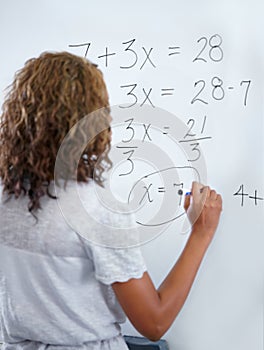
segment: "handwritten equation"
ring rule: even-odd
[[[165,210],[160,211],[158,217],[151,221],[145,220],[145,216],[144,216],[136,221],[139,225],[147,227],[156,227],[166,225],[185,215],[185,211],[183,207],[185,194],[184,189],[186,185],[184,182],[179,182],[174,175],[180,171],[192,171],[196,172],[199,178],[198,170],[193,167],[187,166],[180,167],[170,167],[149,173],[138,179],[133,185],[129,192],[128,199],[129,204],[133,195],[137,207],[144,203],[147,207],[148,211],[154,201],[163,202],[173,201],[173,205],[169,208],[165,205]],[[155,178],[161,174],[164,175],[165,182],[161,186]]]
[[[130,63],[125,65],[120,65],[120,69],[131,69],[137,65],[141,71],[146,64],[150,64],[153,68],[157,68],[157,64],[153,62],[153,51],[156,51],[154,47],[147,48],[143,46],[139,53],[138,50],[135,46],[136,38],[126,41],[122,42],[123,47],[121,52],[125,52],[129,57]],[[223,60],[224,55],[223,50],[221,46],[223,41],[222,37],[218,34],[215,34],[209,38],[204,36],[198,39],[196,43],[201,44],[201,49],[198,53],[193,59],[192,62],[201,61],[206,63],[210,60],[213,62],[219,62]],[[115,52],[110,50],[108,46],[105,46],[103,54],[96,57],[99,59],[103,59],[105,64],[105,68],[109,66],[109,58],[120,54],[120,52]],[[167,46],[167,52],[162,53],[169,57],[176,56],[181,54],[181,47],[175,44]],[[84,57],[88,57],[88,54],[92,46],[92,42],[85,42],[87,43],[75,44],[70,44],[69,47],[84,47],[85,50]],[[139,58],[143,52],[144,57],[140,59]]]
[[[124,121],[125,125],[123,132],[122,145],[115,146],[122,152],[124,156],[127,156],[126,160],[130,165],[130,169],[125,173],[120,173],[119,176],[123,176],[130,175],[133,171],[135,166],[134,165],[133,156],[135,156],[135,153],[139,146],[133,145],[133,139],[141,139],[142,143],[147,142],[153,142],[152,135],[152,123],[141,123],[141,136],[137,135],[138,130],[134,124],[134,118],[130,118]],[[188,129],[177,142],[184,143],[189,145],[193,154],[193,158],[187,158],[188,162],[194,162],[200,159],[201,155],[200,143],[209,140],[213,137],[208,135],[204,136],[205,129],[207,117],[205,115],[199,130],[194,130],[197,123],[193,118],[189,119],[187,123]],[[170,125],[164,125],[161,131],[161,137],[163,137],[170,134]]]
[[[174,60],[176,65],[178,56],[184,54],[178,44],[172,44],[168,45],[166,50],[152,47],[143,46],[140,48],[136,47],[137,39],[134,38],[121,43],[120,51],[112,51],[109,46],[102,47],[103,53],[96,56],[99,64],[103,64],[106,68],[111,69],[111,64],[115,59],[123,62],[119,66],[120,70],[138,70],[143,71],[145,67],[149,67],[155,70],[160,68],[158,62],[160,61],[157,56],[164,60],[165,56],[169,60]],[[251,80],[245,79],[238,81],[224,81],[223,77],[215,75],[210,80],[200,79],[194,81],[193,84],[194,91],[193,96],[190,100],[190,104],[198,103],[199,104],[209,104],[213,101],[223,101],[226,95],[238,90],[241,95],[241,103],[245,106],[247,106]],[[157,94],[164,98],[169,96],[173,97],[176,90],[175,86],[169,86],[163,85],[157,90],[150,86],[142,86],[136,81],[128,82],[119,86],[125,99],[124,105],[120,105],[120,108],[129,108],[138,103],[142,106],[147,102],[155,109],[156,103],[153,99],[152,95]],[[213,63],[221,63],[224,59],[223,40],[220,34],[215,34],[210,37],[203,36],[197,39],[196,45],[198,46],[196,55],[189,60],[194,64],[200,62],[204,64]],[[95,45],[91,42],[84,42],[86,43],[68,44],[72,48],[84,47],[84,57],[88,57]]]
[[[118,69],[123,80],[118,85],[122,103],[117,106],[123,110],[132,110],[136,106],[144,107],[146,105],[154,109],[159,107],[158,97],[166,101],[174,101],[181,91],[181,79],[166,84],[166,76],[155,85],[150,78],[144,79],[149,72],[153,70],[153,78],[157,71],[162,71],[167,63],[170,68],[177,67],[181,64],[179,57],[184,57],[187,63],[201,74],[201,66],[213,66],[217,70],[225,61],[226,54],[225,39],[218,33],[198,37],[187,47],[185,43],[176,41],[165,43],[161,46],[142,45],[135,37],[122,41],[118,44],[99,45],[95,42],[89,41],[81,43],[72,43],[68,45],[71,49],[83,49],[83,56],[87,58],[93,57],[92,61],[96,60],[98,64],[109,71]],[[238,107],[242,109],[246,108],[250,101],[251,91],[253,83],[251,78],[247,76],[239,79],[233,79],[223,76],[223,73],[216,72],[193,80],[189,88],[190,93],[185,100],[192,109],[192,115],[186,119],[186,129],[177,140],[178,144],[185,148],[189,147],[186,160],[194,171],[198,171],[196,167],[202,156],[201,144],[213,141],[213,137],[208,131],[207,125],[211,123],[210,111],[209,106],[223,103],[236,94]],[[122,137],[121,142],[115,147],[123,159],[123,165],[118,173],[119,179],[127,179],[137,173],[141,165],[136,162],[138,150],[148,143],[158,143],[153,134],[155,127],[151,122],[141,123],[132,115],[123,121]],[[183,203],[184,189],[186,185],[183,181],[175,180],[172,173],[170,179],[164,184],[157,180],[151,181],[153,174],[170,173],[173,167],[152,173],[145,173],[140,179],[144,179],[144,184],[136,180],[135,185],[137,189],[137,203],[140,207],[143,203],[152,205],[155,201],[159,201],[169,193],[175,196],[174,206],[181,207]],[[249,200],[257,206],[264,201],[258,190],[248,193],[243,184],[232,195],[239,202],[242,208]],[[172,125],[165,122],[160,131],[159,141],[162,146],[164,138],[170,137]],[[172,221],[180,216],[176,215],[172,218],[150,224],[156,226]],[[128,76],[125,72],[136,72],[135,79],[129,81]],[[128,194],[129,202],[135,189],[133,185]],[[177,102],[175,102],[175,110],[177,110]],[[134,142],[139,139],[141,144]],[[144,225],[142,221],[138,221],[139,224]]]

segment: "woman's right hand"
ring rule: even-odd
[[[205,239],[209,244],[213,237],[217,227],[222,209],[222,199],[220,194],[213,190],[208,186],[204,186],[197,182],[193,182],[192,186],[191,195],[186,195],[185,200],[184,207],[187,213],[189,219],[192,225],[192,234]]]
[[[140,279],[133,278],[125,282],[116,282],[111,285],[123,309],[133,325],[142,335],[152,340],[158,340],[168,330],[175,318],[179,313],[188,295],[201,262],[218,224],[219,218],[222,208],[222,198],[215,191],[196,182],[192,184],[192,195],[185,198],[185,209],[193,225],[192,233],[189,238],[180,256],[165,279],[164,279],[157,291],[147,271]]]

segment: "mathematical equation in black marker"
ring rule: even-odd
[[[126,126],[123,133],[122,132],[123,137],[121,141],[123,143],[114,147],[120,150],[125,157],[130,166],[128,170],[119,174],[119,176],[125,176],[130,175],[134,171],[135,165],[133,158],[138,147],[133,144],[134,139],[141,140],[142,145],[146,142],[153,142],[152,130],[153,127],[151,123],[136,123],[133,117],[124,121],[126,124]],[[180,140],[175,140],[176,142],[188,144],[190,146],[194,156],[195,157],[186,160],[189,162],[194,162],[200,160],[201,154],[200,143],[213,138],[208,135],[204,135],[207,120],[207,116],[204,116],[202,123],[197,122],[197,120],[190,118],[187,123],[188,128],[187,131]],[[159,130],[162,136],[170,135],[170,125],[164,125],[163,129]]]
[[[122,70],[126,70],[138,68],[141,72],[146,65],[154,69],[159,68],[158,64],[159,60],[160,49],[152,47],[141,46],[137,45],[137,41],[135,38],[121,43],[120,51],[117,52],[111,51],[107,45],[104,49],[104,53],[99,55],[94,53],[96,59],[101,61],[103,58],[104,65],[107,69],[111,66],[110,62],[115,58],[119,58],[123,63],[118,67]],[[199,103],[207,105],[212,102],[224,100],[225,96],[233,93],[237,91],[241,96],[241,101],[245,107],[248,101],[249,90],[251,83],[251,79],[245,79],[238,82],[224,82],[223,77],[214,76],[208,81],[202,79],[196,80],[193,85],[195,91],[189,102],[192,104]],[[155,109],[156,103],[153,99],[153,93],[157,96],[165,97],[174,96],[177,86],[168,86],[166,83],[159,87],[145,86],[139,86],[138,82],[130,82],[120,85],[120,88],[127,98],[125,105],[120,105],[120,108],[128,108],[132,107],[138,103],[142,106],[147,103]],[[212,62],[219,62],[223,61],[224,53],[222,46],[223,40],[219,34],[215,34],[210,37],[203,36],[197,40],[197,44],[201,46],[194,58],[190,61],[195,64],[197,62],[205,63]],[[181,54],[181,47],[176,45],[168,45],[166,51],[166,56],[170,59]],[[84,47],[85,51],[85,58],[90,54],[93,47],[92,42],[78,44],[70,44],[69,47],[77,48]]]
[[[232,85],[225,86],[223,80],[216,76],[211,79],[211,84],[206,84],[206,80],[197,80],[194,84],[194,88],[198,91],[190,101],[191,104],[197,103],[201,103],[207,105],[215,101],[220,101],[224,100],[225,96],[232,93],[232,91],[238,90],[241,95],[241,101],[245,107],[247,106],[249,90],[251,84],[251,80],[243,80],[238,83]],[[139,84],[135,83],[130,83],[119,86],[120,88],[126,92],[126,96],[128,96],[129,100],[127,100],[125,105],[120,105],[120,108],[130,108],[139,103],[142,107],[146,102],[154,108],[156,103],[152,100],[153,87],[139,87]],[[164,87],[159,89],[159,94],[156,89],[156,91],[154,91],[156,95],[160,95],[162,97],[169,96],[173,96],[176,88],[171,86],[169,87]]]
[[[102,49],[102,54],[97,55],[97,59],[104,61],[105,68],[110,66],[110,61],[119,56],[123,59],[124,55],[126,56],[124,64],[120,64],[120,69],[132,69],[137,66],[141,71],[146,64],[153,68],[157,68],[157,52],[161,52],[157,48],[142,46],[139,48],[137,45],[137,39],[134,38],[121,43],[120,51],[116,52],[107,46]],[[193,62],[201,62],[205,63],[210,62],[221,62],[225,56],[222,47],[223,39],[219,34],[215,34],[210,37],[203,36],[196,41],[197,45],[198,45],[197,52],[191,60]],[[175,45],[168,45],[166,50],[161,53],[171,59],[173,57],[182,54],[181,46]],[[82,47],[84,48],[84,57],[88,57],[94,47],[92,42],[84,42],[86,43],[70,44],[69,47],[77,48]]]
[[[157,194],[165,194],[167,190],[168,191],[174,191],[175,195],[175,199],[176,199],[178,195],[178,201],[177,206],[181,206],[183,202],[183,198],[182,198],[185,194],[183,190],[184,188],[184,184],[183,182],[179,183],[174,183],[173,180],[169,187],[167,186],[157,186],[151,182],[147,185],[142,186],[143,195],[142,196],[138,203],[140,206],[144,200],[147,200],[151,204],[154,200],[154,195]]]
[[[165,225],[174,221],[185,215],[184,204],[185,190],[191,183],[178,180],[180,172],[183,177],[187,176],[187,172],[191,172],[194,177],[200,182],[200,174],[196,168],[189,166],[174,166],[156,171],[146,174],[138,179],[131,188],[128,195],[128,203],[134,202],[138,208],[143,204],[143,210],[149,212],[149,209],[152,208],[155,203],[163,203],[163,199],[167,203],[172,204],[168,207],[167,205],[163,205],[163,209],[152,221],[145,220],[144,216],[139,220],[135,221],[138,225],[155,227]],[[157,181],[161,178],[163,178],[162,182]]]

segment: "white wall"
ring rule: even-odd
[[[196,132],[196,137],[212,137],[199,143],[206,163],[208,183],[223,195],[224,209],[218,231],[203,263],[186,304],[171,329],[165,336],[171,349],[188,350],[236,350],[263,350],[263,217],[264,201],[251,199],[257,189],[257,197],[264,198],[263,119],[263,22],[264,4],[261,0],[184,1],[106,1],[64,0],[20,1],[10,0],[0,5],[0,41],[1,45],[0,72],[1,103],[4,95],[3,89],[11,82],[14,72],[22,66],[27,59],[38,55],[43,51],[56,51],[67,50],[83,56],[86,48],[70,48],[69,44],[91,43],[88,57],[99,65],[105,76],[112,105],[118,105],[134,101],[127,95],[128,89],[119,86],[137,83],[135,92],[139,103],[143,102],[146,93],[152,88],[149,96],[153,104],[172,113],[185,124],[192,118],[195,122],[192,132]],[[187,238],[179,233],[179,224],[177,220],[161,235],[142,247],[152,279],[158,285],[178,256]],[[215,76],[223,80],[224,98],[220,100],[213,98],[211,80]],[[132,69],[119,68],[132,64],[136,54],[125,50],[127,44],[121,44],[136,38],[132,48],[138,55],[138,61]],[[106,46],[116,54],[110,57],[106,68],[104,59],[97,57],[104,54]],[[244,187],[244,205],[241,207],[241,196],[234,196],[242,183]],[[209,53],[216,61],[221,55],[219,37],[214,34],[221,35],[223,59],[218,62],[211,60]],[[149,61],[140,69],[151,47],[150,57],[156,67],[155,69]],[[164,88],[173,88],[172,96],[160,96]],[[209,104],[199,101],[190,102],[205,84],[204,88],[198,97]],[[131,326],[126,324],[123,332],[135,334]],[[244,102],[247,85],[241,81],[250,81],[245,107]],[[221,98],[222,91],[219,87],[215,91],[215,98]],[[179,54],[171,55],[173,46],[179,46]],[[200,133],[205,114],[207,118],[204,133]],[[193,62],[204,46],[200,59]],[[163,201],[163,205],[174,205]]]

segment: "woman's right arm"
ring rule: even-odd
[[[187,196],[185,200],[185,208],[193,225],[190,236],[182,253],[173,267],[158,289],[156,289],[150,277],[146,271],[141,279],[131,279],[126,282],[116,282],[112,284],[113,289],[124,311],[136,329],[144,336],[154,341],[160,339],[169,328],[180,311],[187,297],[205,253],[213,237],[217,227],[222,207],[222,200],[220,195],[208,187],[203,187],[203,192],[200,191],[202,185],[194,182],[192,188],[192,196]]]

